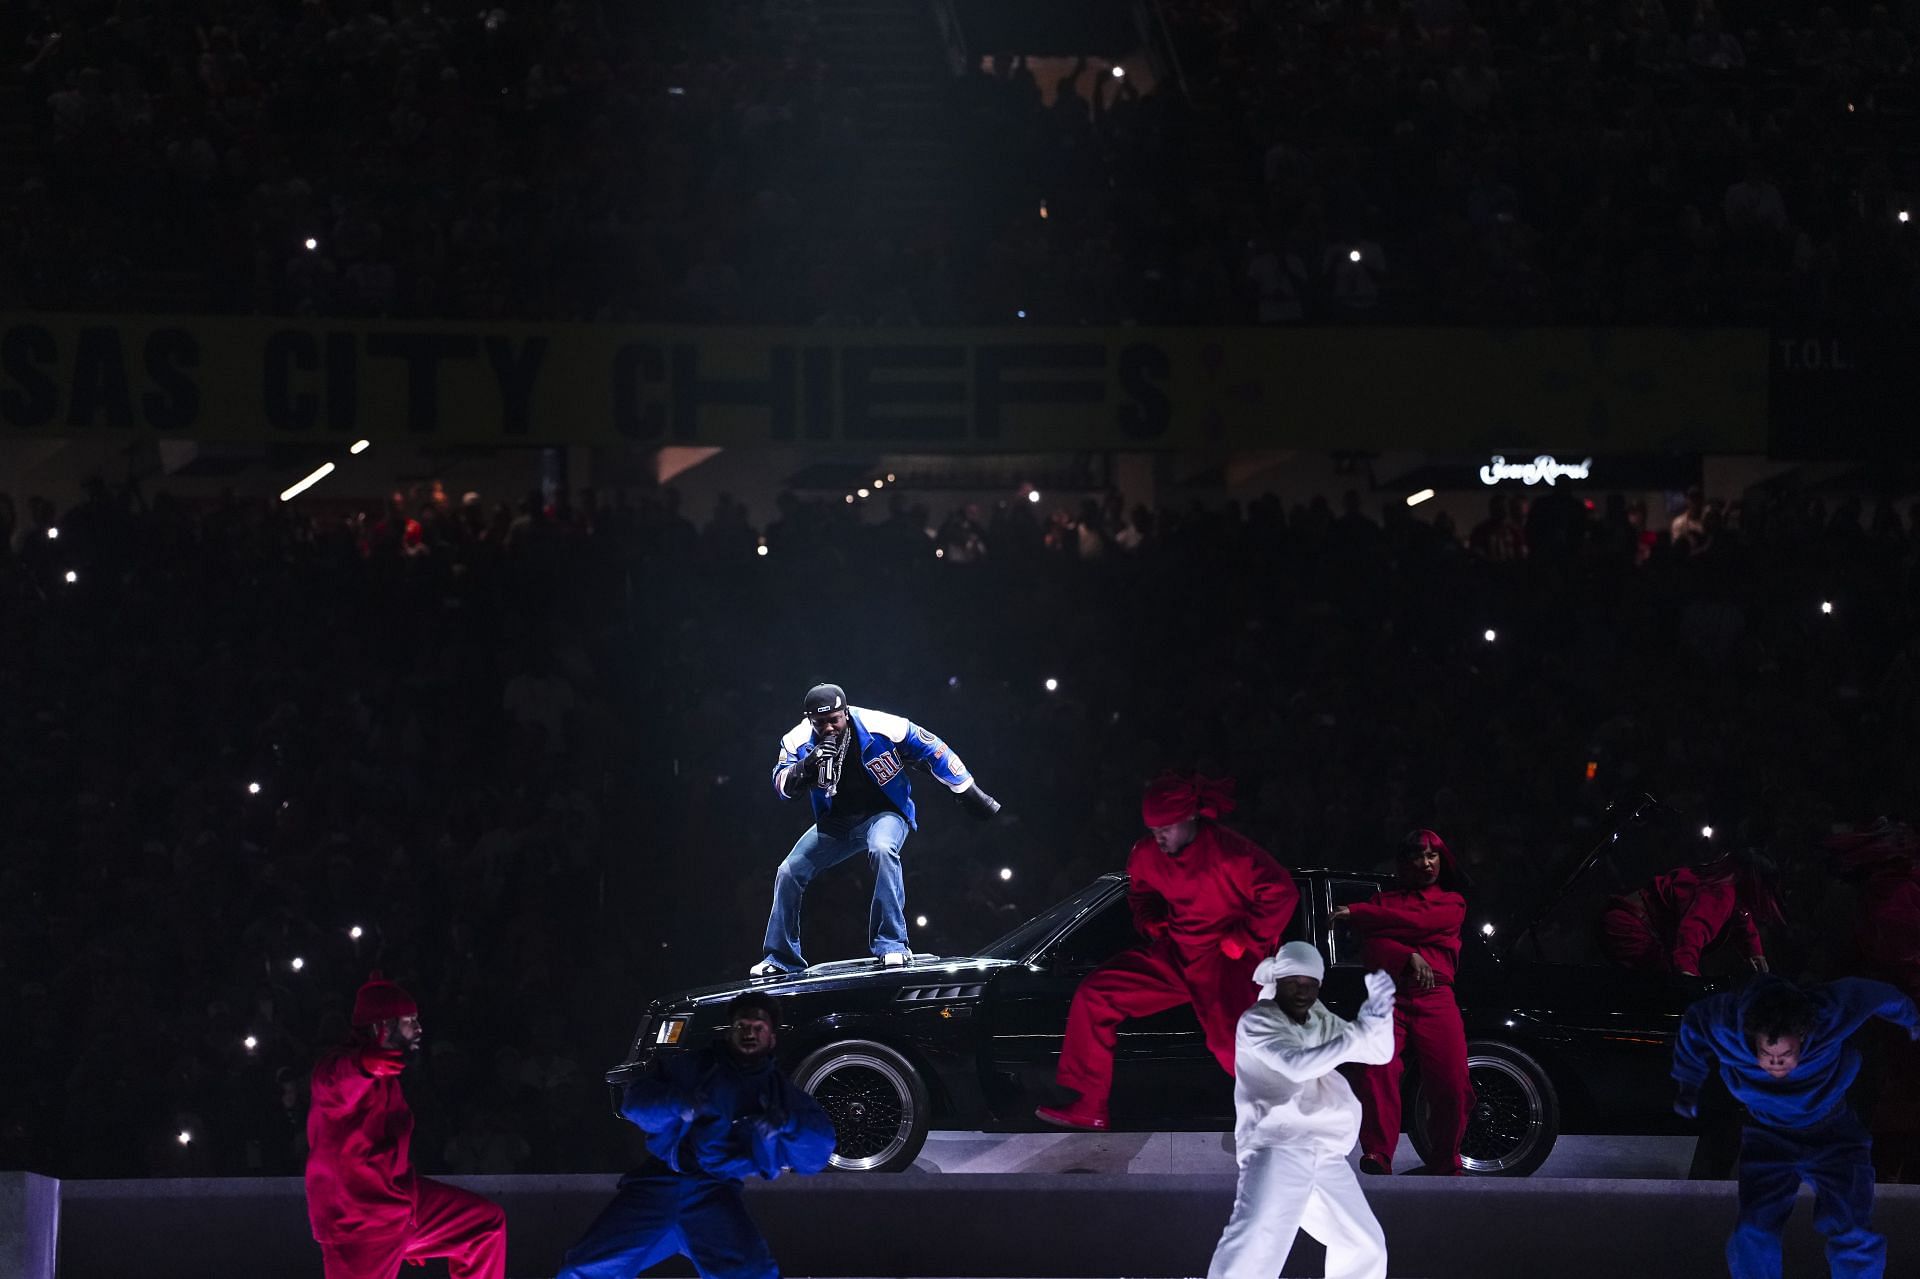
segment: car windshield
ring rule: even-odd
[[[1115,882],[1110,878],[1102,877],[976,952],[975,957],[988,959],[1023,960],[1034,948],[1112,891]]]

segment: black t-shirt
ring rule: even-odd
[[[832,798],[829,812],[822,824],[849,825],[880,813],[899,811],[860,760],[858,743],[850,735],[847,756],[843,764],[838,788]]]

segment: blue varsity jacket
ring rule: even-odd
[[[924,762],[935,777],[957,794],[972,785],[972,776],[957,754],[932,732],[895,714],[850,706],[847,713],[859,745],[860,762],[914,830],[918,827],[907,773],[909,765]],[[810,722],[804,719],[781,739],[778,758],[771,777],[777,795],[789,799],[782,787],[786,773],[817,749]],[[831,812],[832,796],[817,786],[807,790],[816,822]]]

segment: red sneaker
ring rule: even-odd
[[[1084,1131],[1108,1131],[1110,1124],[1105,1114],[1076,1113],[1071,1110],[1042,1106],[1035,1109],[1035,1117],[1048,1124],[1062,1128]]]

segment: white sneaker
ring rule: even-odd
[[[887,953],[883,958],[884,967],[890,968],[905,967],[910,961],[910,953],[897,951]]]
[[[752,967],[749,971],[749,977],[764,977],[785,975],[786,970],[775,963],[769,958]]]

